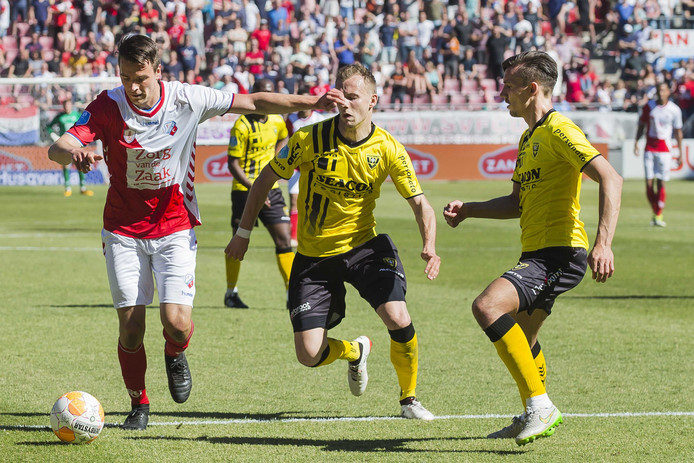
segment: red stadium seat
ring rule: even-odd
[[[16,24],[18,36],[22,37],[26,36],[30,34],[30,26],[28,23],[24,22],[20,22],[16,23]]]
[[[431,104],[436,107],[438,108],[442,108],[447,106],[448,104],[448,95],[443,93],[439,94],[435,94],[437,93],[431,95]]]
[[[486,90],[490,89],[496,91],[497,87],[497,83],[495,79],[490,78],[486,78],[481,81],[481,85],[482,89]]]
[[[479,89],[477,81],[474,79],[467,79],[462,82],[462,92],[467,93],[477,92]]]
[[[22,49],[26,48],[32,41],[32,38],[29,36],[22,36],[20,39],[20,41],[19,48]]]
[[[422,95],[415,95],[413,99],[413,104],[419,106],[428,106],[431,102],[431,100],[428,94],[424,94]]]
[[[45,36],[41,36],[40,35],[39,40],[40,45],[41,43],[42,49],[48,50],[52,50],[54,45],[54,39],[53,37]]]
[[[464,94],[460,93],[453,93],[451,94],[450,95],[450,104],[455,107],[466,106],[468,102],[468,96]]]
[[[9,36],[9,35],[2,38],[4,48],[6,51],[13,50],[18,50],[18,44],[16,38],[13,36]]]
[[[451,94],[460,92],[460,82],[456,79],[451,78],[448,78],[444,79],[443,89],[445,93],[447,93]]]

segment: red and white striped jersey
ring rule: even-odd
[[[650,102],[644,106],[640,120],[641,123],[647,126],[646,150],[653,152],[669,152],[674,129],[681,129],[683,126],[683,122],[681,109],[672,101],[668,101],[665,105],[658,105],[654,102]]]
[[[146,111],[136,107],[129,101],[122,86],[99,94],[68,132],[84,145],[100,139],[104,146],[104,156],[111,178],[104,211],[104,229],[115,233],[138,238],[157,238],[201,224],[194,188],[196,139],[198,125],[209,118],[226,113],[233,103],[234,94],[214,90],[206,87],[175,82],[160,82],[161,98],[152,109]]]

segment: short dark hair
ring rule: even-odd
[[[274,92],[274,84],[272,80],[263,78],[264,79],[259,79],[255,81],[252,87],[251,93],[266,92]]]
[[[545,89],[545,94],[552,92],[556,84],[558,77],[557,65],[553,58],[545,52],[541,51],[527,51],[510,57],[502,63],[503,70],[516,69],[519,76],[527,85],[534,81]]]
[[[118,61],[124,60],[144,66],[149,63],[153,69],[157,69],[161,62],[158,46],[150,37],[139,34],[126,34],[120,41],[118,45]]]
[[[356,63],[344,66],[338,69],[336,77],[336,85],[356,75],[361,75],[372,93],[376,93],[376,82],[373,75],[365,66],[360,63]]]

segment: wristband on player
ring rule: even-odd
[[[246,229],[239,227],[238,227],[235,234],[236,235],[242,238],[249,239],[251,234],[251,230]]]

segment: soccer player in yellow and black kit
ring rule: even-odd
[[[444,209],[444,217],[452,228],[469,217],[502,219],[520,218],[522,253],[517,265],[492,282],[473,302],[472,311],[478,323],[496,347],[498,353],[517,384],[525,409],[523,414],[513,418],[512,424],[488,436],[492,438],[515,438],[517,445],[524,445],[540,437],[551,436],[562,421],[561,413],[548,397],[545,387],[546,364],[537,338],[540,327],[550,313],[556,297],[574,287],[581,281],[588,265],[596,282],[604,282],[614,273],[614,258],[611,246],[619,214],[622,179],[573,122],[553,109],[551,97],[557,78],[557,68],[553,59],[544,52],[530,51],[511,57],[504,62],[504,85],[501,95],[507,103],[511,116],[523,118],[528,126],[520,141],[511,194],[482,202],[451,201]],[[579,219],[581,179],[583,172],[599,184],[599,221],[597,234],[592,250],[588,253],[589,242],[582,223]]]
[[[311,367],[325,366],[338,359],[348,361],[348,381],[352,394],[358,396],[364,393],[368,379],[366,364],[373,343],[367,336],[361,336],[352,341],[329,338],[326,331],[340,323],[345,313],[345,282],[350,283],[375,310],[391,334],[390,357],[396,371],[400,388],[401,417],[431,420],[434,416],[420,404],[415,395],[418,366],[418,349],[417,338],[405,301],[406,283],[404,271],[395,246],[388,235],[376,233],[373,213],[382,183],[390,176],[397,190],[408,202],[413,210],[423,242],[421,257],[426,263],[425,272],[430,280],[438,275],[440,260],[435,251],[436,217],[418,182],[410,159],[403,146],[384,130],[371,124],[372,112],[378,100],[374,77],[362,64],[354,64],[338,69],[335,88],[342,91],[344,99],[337,102],[339,115],[297,131],[286,146],[262,172],[252,187],[239,229],[225,250],[230,257],[242,259],[248,247],[251,228],[268,190],[280,178],[289,179],[296,166],[300,169],[298,250],[291,273],[287,306],[293,326],[296,355],[301,364]]]
[[[283,117],[276,115],[247,114],[238,118],[231,131],[230,141],[228,149],[228,167],[234,178],[231,191],[232,211],[231,225],[235,234],[244,210],[249,190],[261,171],[287,143],[288,132]],[[294,255],[291,244],[291,225],[282,193],[276,182],[270,190],[265,199],[263,208],[258,216],[269,232],[274,242],[277,264],[285,284],[286,290]],[[237,289],[237,284],[240,271],[240,261],[225,257],[227,286],[224,302],[227,307],[236,308],[249,308],[240,298]],[[252,93],[274,91],[273,83],[267,79],[259,79],[253,84]]]

